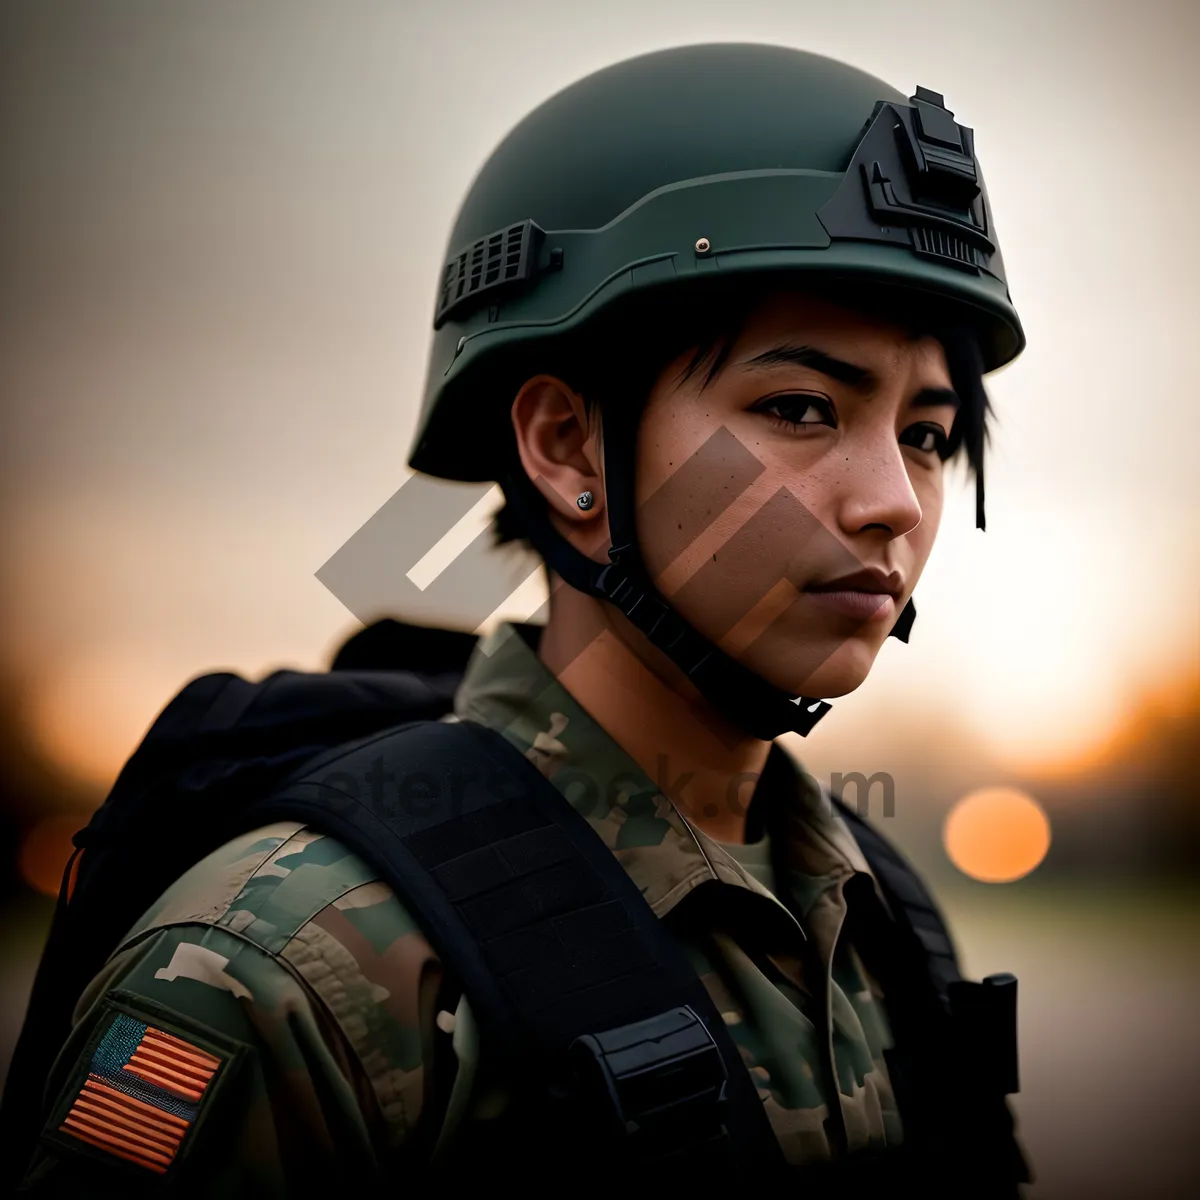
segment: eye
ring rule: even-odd
[[[837,429],[836,413],[830,400],[823,396],[799,393],[792,393],[771,396],[757,403],[752,411],[766,413],[787,427],[811,426],[824,424]]]
[[[947,435],[941,427],[930,424],[918,424],[905,430],[900,439],[902,443],[926,453],[937,453],[940,458],[948,458],[949,446]]]

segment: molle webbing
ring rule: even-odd
[[[465,722],[407,725],[327,754],[273,796],[250,807],[246,820],[299,819],[338,838],[366,860],[421,917],[426,933],[459,978],[488,1042],[515,1070],[509,1077],[561,1088],[564,1101],[583,1038],[589,1073],[601,1072],[620,1119],[610,1140],[602,1137],[603,1123],[588,1122],[597,1161],[628,1151],[639,1165],[671,1159],[672,1170],[737,1171],[737,1179],[767,1176],[782,1167],[782,1155],[748,1071],[705,990],[684,955],[607,846],[533,765],[495,731]],[[716,1090],[726,1098],[718,1121],[708,1121],[703,1074],[713,1067],[727,1078]],[[662,1070],[644,1060],[670,1051],[680,1051]],[[692,1079],[693,1088],[673,1097],[671,1080]],[[644,1140],[615,1130],[642,1125]],[[706,1065],[701,1043],[719,1052]],[[695,1101],[684,1113],[675,1104]]]

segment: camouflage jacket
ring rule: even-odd
[[[32,1194],[98,1194],[106,1180],[119,1192],[174,1178],[206,1196],[282,1196],[306,1192],[325,1179],[342,1191],[402,1183],[406,1170],[472,1153],[473,1135],[510,1105],[507,1081],[491,1070],[467,1000],[459,994],[418,924],[389,887],[336,840],[293,822],[266,827],[226,844],[179,879],[130,931],[76,1007],[74,1031],[48,1080],[46,1132],[25,1185]],[[777,785],[786,879],[775,878],[767,844],[721,845],[687,822],[659,787],[561,687],[514,628],[505,626],[478,648],[456,697],[456,714],[500,731],[530,758],[588,820],[686,950],[749,1067],[787,1161],[804,1165],[899,1143],[902,1129],[882,1056],[890,1038],[880,991],[841,932],[847,913],[846,882],[868,867],[822,789],[775,746]],[[688,907],[687,898],[703,883],[727,887],[720,902]]]

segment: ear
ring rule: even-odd
[[[552,514],[573,523],[581,532],[595,530],[605,506],[598,423],[594,413],[590,415],[581,396],[558,378],[541,374],[528,380],[519,391],[512,406],[511,415],[520,459],[524,470],[550,506]],[[587,510],[579,508],[578,497],[584,492],[592,492],[593,502]]]

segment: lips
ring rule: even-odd
[[[859,621],[882,621],[895,613],[899,598],[903,590],[903,580],[899,572],[885,573],[881,570],[868,568],[836,578],[810,584],[804,590],[817,604],[838,614]]]
[[[810,584],[803,590],[814,593],[856,592],[889,595],[897,601],[903,590],[903,579],[899,572],[886,573],[875,568],[867,568],[833,579]]]

